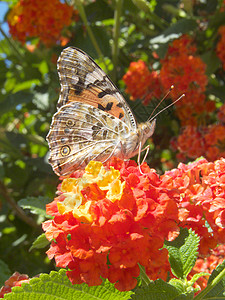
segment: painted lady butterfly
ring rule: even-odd
[[[61,86],[61,91],[57,106],[58,110],[53,117],[50,130],[47,136],[47,140],[50,148],[50,156],[49,161],[57,175],[67,175],[79,168],[83,168],[92,160],[96,160],[106,162],[110,157],[114,156],[124,159],[131,158],[141,151],[142,147],[148,138],[153,134],[155,126],[156,119],[137,125],[134,115],[123,97],[119,91],[109,78],[97,64],[84,52],[74,47],[68,47],[62,51],[61,55],[58,60],[58,69]]]

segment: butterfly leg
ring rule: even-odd
[[[119,144],[119,141],[114,148],[111,153],[108,157],[106,157],[108,158],[101,162],[103,163],[107,162],[113,155],[116,149]],[[104,152],[105,150],[111,147],[111,144],[110,146],[103,150],[100,154]],[[99,153],[96,157],[95,155],[95,159],[98,155],[99,157]]]
[[[141,169],[141,163],[140,162],[141,154],[142,150],[141,152],[142,145],[140,141],[138,152],[138,156],[137,160],[140,173],[143,174],[143,173]]]
[[[141,145],[142,146],[140,142],[139,146],[138,159],[138,165],[140,173],[144,175],[144,174],[141,169],[141,166],[144,162],[149,152],[150,146],[150,145],[147,146],[143,149],[141,149]],[[143,159],[141,163],[140,162],[141,152],[144,151],[146,150],[146,152]]]

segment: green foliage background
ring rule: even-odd
[[[0,200],[1,205],[0,228],[1,233],[0,248],[0,262],[1,284],[13,272],[27,273],[30,277],[42,272],[48,272],[54,268],[53,264],[47,260],[45,252],[47,248],[29,250],[36,237],[42,233],[41,226],[44,216],[37,209],[29,210],[20,208],[32,206],[36,202],[37,207],[44,209],[46,203],[53,200],[58,180],[48,163],[48,146],[45,138],[49,129],[52,116],[55,112],[60,87],[56,68],[55,57],[58,57],[63,48],[59,43],[48,49],[42,44],[33,52],[28,51],[26,47],[13,39],[1,27],[0,54]],[[192,6],[193,1],[163,0],[139,1],[135,0],[115,1],[85,1],[84,6],[80,0],[71,3],[81,11],[82,7],[85,11],[88,25],[94,36],[95,44],[89,35],[82,17],[69,28],[72,38],[67,46],[73,45],[87,52],[110,76],[123,93],[125,87],[121,79],[128,67],[130,62],[141,58],[151,63],[156,63],[152,55],[153,50],[163,59],[169,42],[185,33],[195,33],[199,54],[207,65],[207,73],[209,80],[208,94],[213,95],[218,105],[223,103],[225,93],[224,80],[224,74],[221,67],[221,63],[215,53],[215,47],[218,40],[218,27],[225,24],[225,14],[219,11],[223,1],[209,0],[197,1],[197,5]],[[161,162],[163,158],[171,160],[175,166],[177,161],[169,146],[170,139],[179,133],[179,121],[172,115],[174,111],[170,110],[158,119],[156,132],[153,139],[154,145],[151,154],[150,166],[162,170]],[[145,107],[139,102],[131,102],[126,98],[140,122],[146,120],[156,103]],[[121,17],[119,25],[116,20],[118,12]],[[13,1],[7,1],[10,7]],[[161,67],[156,64],[156,69]]]

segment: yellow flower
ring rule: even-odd
[[[100,189],[107,192],[106,196],[110,201],[114,202],[121,199],[124,190],[125,182],[122,183],[120,179],[120,172],[112,167],[110,167],[110,170],[106,171],[102,163],[96,161],[92,161],[85,167],[85,172],[81,178],[68,178],[64,179],[61,186],[61,190],[65,198],[63,202],[58,202],[58,207],[59,213],[64,214],[70,212],[72,212],[75,218],[76,218],[83,222],[92,222],[92,217],[89,211],[91,204],[93,200],[90,201],[90,196],[86,195],[85,198],[82,194],[82,191],[87,187],[92,185],[93,183],[97,184]]]
[[[86,222],[91,223],[93,220],[92,216],[89,212],[90,207],[92,203],[92,201],[87,201],[84,205],[80,205],[80,207],[78,208],[74,208],[73,211],[73,216],[77,219],[82,222]]]
[[[121,181],[118,179],[116,179],[109,185],[109,189],[106,195],[107,198],[112,202],[114,202],[121,199],[125,185],[125,180],[122,184]]]

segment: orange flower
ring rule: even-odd
[[[190,158],[194,158],[194,159],[201,156],[205,154],[205,141],[204,141],[202,133],[194,126],[186,126],[183,131],[181,135],[180,134],[177,140],[177,147],[181,153],[185,154],[186,156]]]
[[[9,279],[5,281],[5,285],[3,286],[2,287],[0,291],[0,298],[4,298],[4,295],[11,292],[12,288],[12,287],[17,286],[21,286],[22,283],[27,282],[27,284],[30,280],[30,278],[25,274],[20,274],[19,272],[15,272]]]
[[[173,44],[169,46],[168,50],[167,57],[171,57],[180,56],[180,54],[191,55],[195,54],[195,53],[197,49],[193,42],[193,41],[191,37],[185,34],[180,37],[181,38],[176,39],[171,43]]]
[[[163,85],[165,89],[169,89],[172,84],[176,87],[172,90],[171,94],[174,99],[178,98],[182,93],[186,93],[190,90],[194,90],[196,93],[200,93],[204,92],[207,84],[207,77],[205,74],[206,66],[200,58],[195,56],[184,54],[186,53],[182,53],[178,56],[168,57],[162,61],[162,67],[160,73],[160,78]]]
[[[127,86],[126,91],[129,94],[131,94],[131,100],[142,99],[143,99],[144,104],[146,104],[151,101],[152,98],[158,98],[160,97],[162,92],[162,88],[160,82],[158,73],[155,71],[150,72],[145,62],[141,60],[137,61],[139,62],[131,62],[131,63],[127,72],[123,77],[123,80]]]
[[[60,195],[48,206],[47,212],[52,214],[54,218],[43,223],[43,228],[46,233],[46,237],[52,242],[47,254],[50,259],[54,258],[58,267],[68,268],[67,275],[73,284],[85,282],[90,286],[101,284],[101,278],[108,278],[110,282],[115,283],[115,287],[122,291],[133,289],[136,285],[139,272],[138,263],[145,267],[146,273],[153,280],[160,278],[166,280],[169,271],[168,252],[163,247],[164,239],[173,240],[179,233],[178,225],[182,227],[192,228],[200,237],[200,254],[205,255],[219,243],[224,243],[225,239],[225,158],[211,163],[203,159],[187,165],[179,164],[178,168],[167,172],[159,178],[154,169],[149,169],[146,164],[141,165],[146,174],[141,174],[138,166],[132,161],[123,162],[113,157],[104,167],[101,162],[90,162],[83,173],[76,172],[69,177],[65,178],[59,188]]]
[[[161,191],[159,177],[154,170],[150,170],[147,165],[143,165],[146,174],[142,175],[137,165],[133,162],[123,162],[118,159],[113,159],[104,166],[99,162],[90,162],[81,176],[77,178],[76,173],[64,179],[59,188],[60,195],[47,207],[47,212],[54,216],[54,220],[50,220],[43,223],[47,238],[52,241],[51,246],[47,253],[50,259],[54,258],[58,267],[69,267],[67,274],[72,283],[86,282],[89,286],[101,284],[101,278],[108,278],[120,291],[129,290],[135,287],[139,273],[138,263],[147,268],[149,273],[153,275],[153,268],[161,276],[160,269],[164,266],[158,261],[157,267],[153,261],[153,257],[159,257],[164,239],[173,239],[179,230],[177,226],[178,214],[175,200],[171,198],[172,193],[167,194],[165,187]],[[167,253],[163,249],[164,257],[167,260]],[[167,273],[165,269],[163,276]]]
[[[218,31],[218,32],[220,35],[220,39],[218,43],[217,44],[216,50],[217,54],[217,55],[220,59],[221,60],[223,65],[223,69],[225,70],[225,26],[221,26]]]
[[[220,121],[224,123],[225,121],[225,104],[223,104],[220,108],[218,114],[217,112],[217,117]]]
[[[191,228],[200,236],[200,253],[207,254],[210,248],[214,248],[217,243],[224,243],[225,239],[225,189],[225,159],[222,158],[214,163],[209,163],[204,159],[198,161],[188,165],[180,164],[176,170],[168,171],[162,177],[166,184],[170,180],[171,187],[178,189],[180,193],[178,200],[178,208],[180,212],[179,218],[180,220],[180,226]],[[206,225],[206,220],[210,227],[210,231]]]
[[[72,12],[73,14],[73,8],[64,3],[62,3],[58,0],[52,0],[48,1],[48,5],[46,5],[46,1],[42,0],[20,0],[11,10],[8,15],[8,22],[11,35],[16,39],[24,43],[28,39],[35,37],[39,37],[42,42],[46,45],[49,46],[55,43],[59,40],[61,32],[64,26],[69,26],[71,22]]]
[[[183,92],[186,96],[180,101],[175,104],[177,108],[176,112],[181,122],[182,126],[188,126],[186,125],[196,126],[204,124],[208,114],[213,108],[213,107],[209,105],[204,94],[208,80],[206,74],[206,65],[196,53],[196,47],[191,37],[187,35],[182,35],[181,37],[175,40],[169,45],[167,53],[164,59],[161,60],[162,67],[160,73],[160,78],[163,86],[166,90],[173,84],[175,88],[171,92],[171,96],[173,100],[176,100]],[[192,153],[192,157],[196,157],[194,153]],[[199,146],[196,144],[195,148]]]

